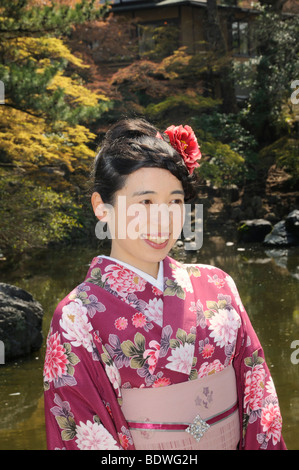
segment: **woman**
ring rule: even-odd
[[[110,256],[96,256],[91,263],[84,281],[75,288],[58,304],[53,317],[48,337],[44,372],[47,439],[49,449],[286,449],[281,433],[282,423],[277,396],[260,344],[243,306],[232,278],[220,269],[207,265],[184,265],[169,257],[168,253],[178,237],[184,222],[184,204],[195,196],[195,180],[193,172],[201,156],[195,135],[190,127],[170,126],[162,136],[155,127],[141,119],[120,121],[110,129],[95,160],[91,202],[97,218],[102,222],[107,222],[112,240]]]

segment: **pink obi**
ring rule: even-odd
[[[220,372],[198,379],[164,387],[154,388],[138,388],[128,389],[122,388],[122,395],[123,399],[122,410],[130,428],[135,448],[139,450],[159,449],[164,450],[236,450],[240,439],[240,427],[237,398],[237,391],[235,373],[233,367],[229,366]]]

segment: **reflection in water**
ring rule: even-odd
[[[182,249],[175,249],[170,256],[189,263],[199,262],[218,266],[230,274],[235,280],[244,304],[262,344],[277,390],[284,422],[283,433],[288,449],[299,449],[299,364],[291,363],[292,345],[293,340],[299,340],[299,249],[279,250],[267,250],[257,245],[246,245],[242,247],[232,243],[227,243],[220,237],[205,238],[202,248],[197,252],[186,252]],[[0,449],[26,449],[31,450],[46,449],[44,426],[43,405],[42,373],[45,349],[45,345],[31,357],[0,366]],[[94,248],[76,247],[42,251],[33,258],[20,260],[14,268],[0,273],[0,281],[14,284],[27,290],[43,305],[45,313],[43,325],[45,339],[52,315],[57,304],[78,284],[84,280],[90,262],[98,253]],[[107,250],[100,250],[104,254],[109,254]]]

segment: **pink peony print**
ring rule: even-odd
[[[187,291],[188,292],[193,292],[193,287],[188,273],[185,269],[178,266],[175,266],[172,272],[174,278],[176,282],[182,289]]]
[[[183,344],[173,349],[172,348],[171,356],[167,358],[170,363],[165,366],[166,368],[183,373],[189,374],[191,370],[194,353],[194,345],[186,342],[183,346]]]
[[[147,322],[147,320],[146,316],[142,313],[136,313],[132,318],[132,322],[135,327],[137,328],[141,328],[145,326]]]
[[[93,423],[89,420],[85,423],[81,422],[76,427],[76,444],[80,450],[120,450],[115,440],[111,434],[105,429],[103,425],[95,422]]]
[[[236,339],[239,327],[240,327],[241,323],[240,317],[234,309],[229,310],[227,309],[219,309],[217,313],[209,319],[210,323],[209,330],[213,330],[210,335],[215,341],[217,346],[224,347],[228,345],[233,343]]]
[[[91,333],[92,327],[89,321],[87,314],[87,309],[83,305],[81,299],[76,299],[75,301],[71,301],[68,305],[64,306],[62,310],[62,317],[60,320],[60,325],[65,332],[63,335],[70,341],[73,346],[78,347],[82,345],[85,348],[91,353],[93,349],[93,341]]]
[[[152,386],[154,388],[167,386],[171,384],[171,380],[170,379],[165,377],[161,377],[156,380]]]
[[[273,444],[275,445],[280,442],[282,426],[282,420],[280,411],[278,403],[270,403],[263,408],[262,412],[261,421],[261,425],[263,426],[263,430],[266,434],[268,440],[272,439]]]
[[[47,345],[47,349],[45,358],[44,371],[44,375],[45,381],[50,382],[66,374],[67,372],[67,365],[69,362],[66,354],[66,350],[61,343],[60,336],[57,332],[48,336]]]
[[[257,411],[262,408],[262,403],[263,401],[265,384],[264,383],[266,373],[262,365],[256,365],[253,369],[248,371],[245,376],[244,408],[249,416],[252,411]]]
[[[160,297],[159,299],[155,298],[154,299],[150,299],[146,309],[145,308],[144,312],[149,320],[154,322],[159,325],[162,326],[163,322],[163,301]]]
[[[123,330],[127,328],[128,324],[128,320],[124,317],[120,317],[116,320],[115,320],[114,324],[117,330]]]
[[[105,268],[105,274],[103,274],[102,279],[105,283],[106,279],[111,289],[115,290],[121,296],[125,296],[130,293],[140,292],[144,290],[146,286],[146,281],[141,277],[137,274],[130,270],[122,266],[113,264],[109,265]]]
[[[215,350],[215,347],[209,343],[205,345],[202,350],[202,354],[203,358],[208,358],[212,356]]]
[[[216,274],[212,276],[208,275],[208,281],[209,283],[213,283],[217,288],[222,288],[225,284],[225,280],[220,278],[219,278],[217,274]]]
[[[160,349],[160,345],[157,341],[153,340],[149,342],[149,345],[151,349],[148,349],[144,351],[143,356],[148,361],[149,367],[149,373],[153,375],[156,365],[159,355]]]
[[[116,366],[114,364],[112,365],[106,365],[105,368],[106,373],[114,389],[118,390],[120,388],[121,384],[121,378],[118,370]]]
[[[218,372],[222,371],[224,368],[224,366],[220,363],[219,359],[215,360],[211,363],[206,362],[202,364],[199,370],[198,371],[198,378],[207,377],[205,376],[211,375]]]
[[[129,446],[130,443],[129,440],[128,436],[122,433],[118,433],[118,435],[121,447],[124,449],[122,450],[127,450]]]
[[[277,395],[274,383],[272,377],[270,377],[270,378],[266,384],[266,391],[267,391],[269,395],[271,395],[275,398],[277,399]]]
[[[153,294],[158,296],[163,294],[163,293],[160,289],[155,286],[152,286],[152,292],[155,293]]]

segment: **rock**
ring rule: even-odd
[[[291,212],[291,214],[290,212],[286,218],[286,230],[291,233],[298,237],[299,237],[299,210],[296,209]]]
[[[279,223],[280,218],[273,212],[268,212],[264,217],[264,219],[270,221],[272,224],[273,225],[277,223],[278,221]]]
[[[5,361],[28,355],[32,352],[39,350],[43,343],[42,326],[43,310],[41,304],[34,299],[30,293],[16,286],[4,283],[0,283],[0,340],[4,343],[5,351]]]
[[[237,221],[238,222],[245,219],[244,214],[244,213],[240,207],[241,206],[234,206],[236,207],[231,207],[230,217],[233,221]]]
[[[299,236],[294,233],[288,231],[286,221],[282,220],[275,224],[271,233],[267,234],[264,240],[263,244],[270,246],[275,246],[279,247],[286,246],[295,246],[299,245]]]
[[[238,237],[239,241],[248,242],[262,242],[267,234],[271,232],[272,228],[272,224],[268,221],[263,219],[255,219],[249,220],[241,221],[238,229]]]
[[[232,184],[221,188],[221,189],[220,195],[221,193],[221,197],[223,197],[230,203],[238,201],[238,200],[240,196],[239,189],[237,185]]]

